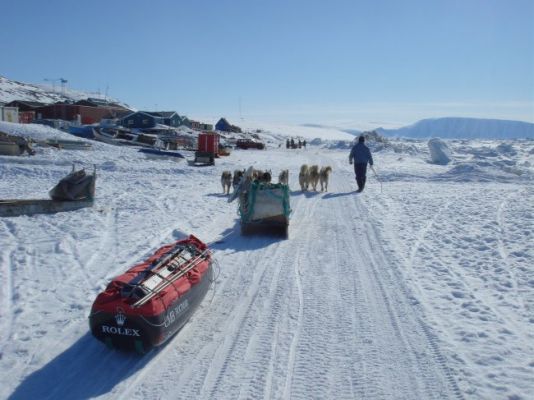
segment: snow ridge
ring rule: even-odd
[[[378,129],[379,133],[392,137],[421,138],[425,138],[438,137],[443,139],[448,138],[459,138],[472,139],[476,138],[493,139],[534,138],[534,123],[517,121],[490,119],[465,118],[453,117],[447,117],[445,118],[425,119],[417,122],[412,125],[396,129]]]

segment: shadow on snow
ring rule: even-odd
[[[230,196],[229,194],[219,193],[210,193],[205,196],[209,197],[224,198],[228,198]]]
[[[75,400],[93,398],[108,393],[119,383],[141,369],[158,353],[159,349],[154,349],[148,354],[140,356],[135,353],[127,353],[108,349],[105,345],[93,338],[90,333],[86,333],[74,344],[44,366],[27,377],[16,389],[9,398],[10,400],[21,399],[53,398]]]
[[[328,193],[323,196],[323,199],[328,199],[340,197],[345,196],[353,196],[359,194],[357,191],[349,191],[351,192],[339,193]]]
[[[213,242],[213,243],[209,246],[215,250],[233,250],[236,252],[254,250],[267,247],[286,239],[280,236],[279,229],[274,229],[259,227],[249,235],[243,236],[241,233],[241,226],[240,219],[237,219],[233,227],[227,229],[220,234],[222,238]]]

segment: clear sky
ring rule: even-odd
[[[192,118],[236,118],[357,127],[363,124],[392,125],[412,123],[419,119],[446,116],[463,116],[520,120],[534,122],[534,0],[380,0],[358,1],[272,0],[268,1],[184,0],[131,0],[53,1],[0,1],[0,20],[3,34],[0,43],[0,75],[25,82],[44,83],[45,78],[66,78],[71,89],[105,92],[139,109],[175,110]]]

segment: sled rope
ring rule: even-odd
[[[370,165],[370,167],[379,183],[380,183],[381,190],[381,194],[383,190],[382,187],[382,183],[378,176],[378,175],[375,170],[373,166],[374,165]]]

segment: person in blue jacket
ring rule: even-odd
[[[366,178],[367,164],[373,166],[373,159],[370,151],[368,147],[364,144],[365,140],[364,136],[362,135],[358,138],[358,142],[352,148],[349,157],[349,163],[352,164],[354,160],[354,169],[358,188],[357,192],[362,192],[365,186]]]

